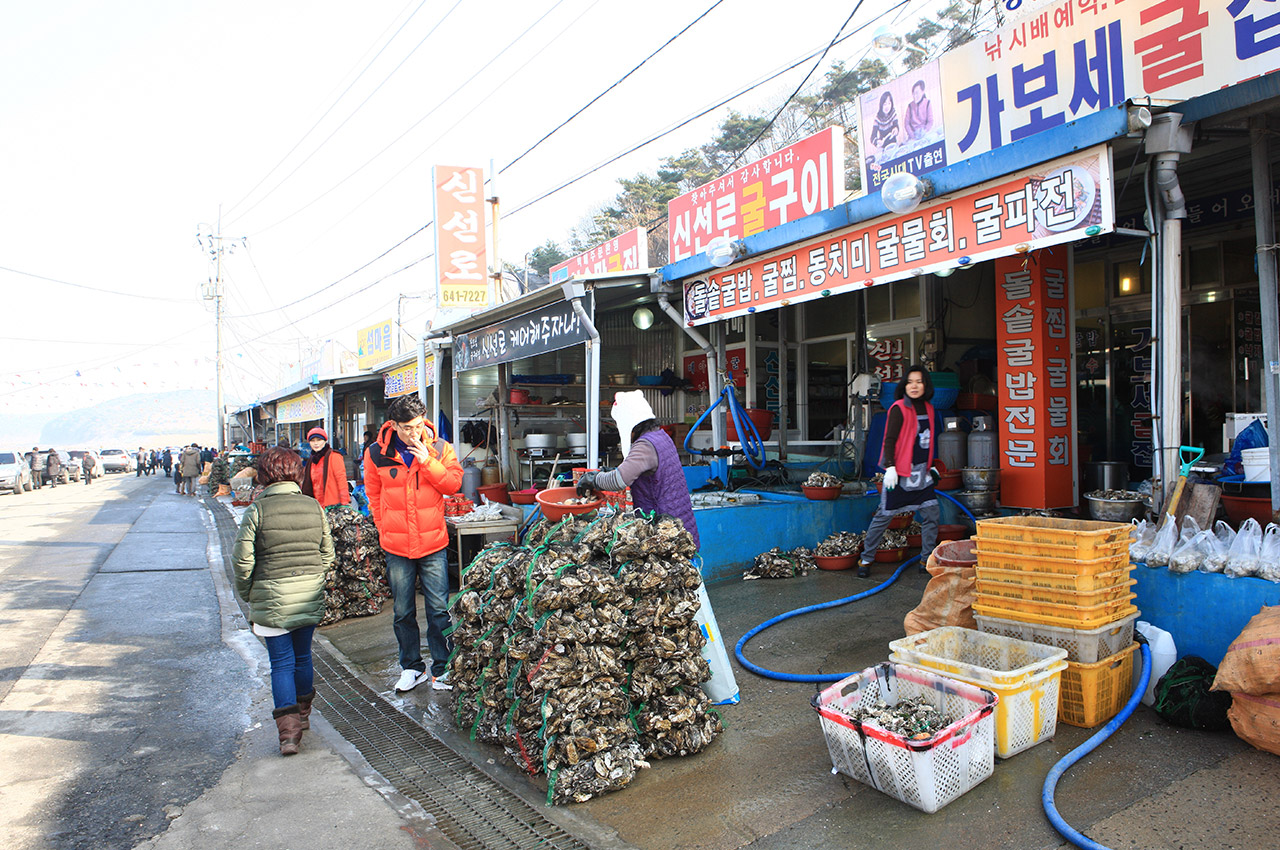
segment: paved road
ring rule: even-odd
[[[200,500],[177,496],[166,479],[113,475],[89,485],[68,485],[0,499],[0,707],[0,832],[5,850],[155,847],[159,850],[219,847],[426,846],[423,816],[390,792],[379,794],[377,777],[360,776],[336,751],[346,743],[317,727],[298,758],[282,759],[275,751],[264,650],[234,618],[208,516]]]

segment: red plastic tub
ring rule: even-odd
[[[511,504],[508,488],[506,482],[501,482],[493,484],[480,486],[476,489],[479,495],[487,497],[492,502],[503,504]]]
[[[1237,528],[1245,520],[1251,517],[1257,520],[1259,524],[1265,527],[1271,520],[1271,500],[1267,498],[1258,498],[1230,495],[1224,492],[1220,496],[1221,502],[1231,524]]]
[[[977,556],[975,552],[976,540],[959,540],[939,543],[932,554],[939,566],[947,568],[975,568],[977,561]]]
[[[774,415],[771,411],[760,409],[746,409],[745,413],[754,426],[762,441],[770,439]],[[741,442],[731,414],[726,416],[727,425],[726,436],[727,440],[734,442]]]

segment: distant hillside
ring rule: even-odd
[[[135,394],[62,414],[0,414],[0,444],[26,448],[32,445],[63,447],[89,446],[135,449],[139,446],[156,447],[194,442],[206,445],[216,442],[215,404],[217,393],[207,390],[183,390],[148,394]]]

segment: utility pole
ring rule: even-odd
[[[216,351],[216,403],[217,447],[220,454],[225,451],[225,431],[222,374],[223,370],[222,331],[223,306],[222,259],[224,251],[233,252],[236,245],[245,243],[243,237],[227,240],[221,233],[221,205],[219,205],[217,228],[210,233],[206,224],[198,225],[197,240],[201,248],[209,254],[214,263],[214,277],[202,285],[202,295],[205,301],[213,301],[215,309]]]

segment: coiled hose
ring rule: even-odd
[[[763,468],[765,459],[765,449],[760,435],[745,410],[738,401],[730,375],[716,401],[701,414],[686,434],[683,446],[686,452],[696,455],[713,454],[715,450],[705,451],[696,449],[691,446],[692,436],[711,413],[723,402],[730,416],[740,440],[742,451],[752,469],[759,470]]]
[[[769,670],[753,663],[745,657],[744,648],[749,640],[764,630],[783,621],[808,613],[840,606],[866,598],[882,591],[895,582],[910,564],[918,562],[920,556],[915,556],[902,563],[887,580],[873,588],[844,598],[803,607],[779,615],[749,630],[735,645],[735,656],[745,668],[761,676],[778,680],[811,683],[837,681],[852,675],[858,671],[835,674],[792,674]],[[938,491],[939,495],[954,503],[976,525],[976,519],[966,506],[944,492]]]
[[[1047,817],[1056,830],[1072,844],[1085,850],[1108,850],[1110,849],[1092,840],[1066,823],[1056,808],[1054,797],[1057,783],[1068,769],[1112,735],[1131,715],[1146,691],[1151,676],[1151,652],[1145,640],[1139,640],[1142,657],[1142,671],[1138,682],[1131,697],[1118,714],[1100,730],[1054,765],[1046,777],[1042,790],[1042,804]]]

